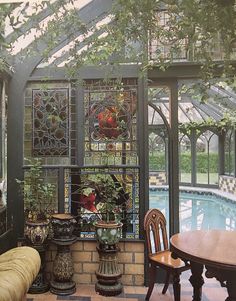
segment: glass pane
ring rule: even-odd
[[[168,131],[165,124],[169,121],[169,102],[170,92],[168,87],[162,86],[156,86],[154,87],[150,87],[148,92],[149,94],[148,120],[149,144],[149,208],[157,208],[162,211],[165,216],[168,224],[169,220],[168,218],[169,214],[169,200],[168,177]],[[167,230],[169,227],[167,224]]]
[[[219,149],[218,136],[215,134],[213,134],[210,139],[209,144],[209,184],[218,185],[219,179],[218,180],[219,175],[218,170],[219,162],[218,147]]]
[[[189,138],[187,135],[183,135],[179,134],[179,142],[180,140],[179,147],[179,152],[180,160],[179,165],[180,163],[180,182],[185,183],[191,183],[191,163],[192,165],[191,158],[191,143]]]
[[[33,156],[69,156],[69,127],[69,110],[68,91],[67,89],[47,90],[39,90],[33,89],[32,94],[33,104],[32,102],[33,120],[33,144],[32,146]]]
[[[234,176],[234,160],[235,156],[234,149],[234,131],[233,129],[229,129],[226,134],[225,143],[225,174]]]
[[[211,131],[207,131],[203,133],[202,133],[197,140],[197,158],[196,162],[197,168],[197,183],[202,184],[218,184],[218,136],[211,132]]]

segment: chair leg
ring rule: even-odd
[[[173,276],[173,284],[174,296],[174,300],[176,301],[180,301],[180,278],[179,273],[174,273]]]
[[[153,290],[156,278],[156,266],[152,265],[151,265],[149,269],[149,287],[146,295],[145,300],[149,300]]]
[[[170,275],[171,274],[168,270],[167,272],[165,282],[162,292],[162,294],[165,294],[167,290],[169,285]]]

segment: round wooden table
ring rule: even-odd
[[[189,280],[193,287],[193,301],[200,301],[202,293],[202,286],[204,282],[202,275],[204,264],[206,269],[206,277],[210,278],[215,277],[221,284],[223,286],[227,288],[228,294],[226,301],[236,301],[236,231],[210,230],[197,230],[195,231],[190,231],[176,234],[171,237],[170,242],[170,248],[172,252],[172,256],[181,258],[185,262],[189,261],[191,265],[191,270],[192,274]]]

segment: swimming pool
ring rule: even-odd
[[[180,193],[180,231],[183,232],[183,231],[204,229],[206,230],[211,229],[234,230],[236,229],[236,202],[232,199],[220,196],[214,193],[201,191],[182,190]],[[149,191],[149,200],[150,208],[157,208],[161,210],[164,214],[168,222],[169,218],[168,214],[169,210],[168,199],[169,198],[167,189],[160,189],[156,188]]]

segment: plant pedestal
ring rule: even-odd
[[[76,236],[69,241],[64,241],[54,240],[54,239],[51,241],[57,245],[57,253],[53,263],[53,274],[54,278],[50,283],[51,286],[50,291],[55,294],[60,295],[69,295],[75,293],[76,289],[76,285],[74,281],[72,279],[74,271],[72,258],[70,250],[70,245],[77,241],[77,240]]]
[[[113,296],[118,295],[122,292],[123,288],[122,284],[119,280],[121,277],[121,272],[118,265],[117,256],[119,249],[118,245],[104,245],[100,244],[97,248],[99,255],[99,267],[97,273],[96,271],[97,282],[95,286],[95,290],[101,295],[106,296]]]
[[[76,289],[76,284],[72,279],[74,272],[72,257],[70,251],[70,247],[73,243],[77,241],[77,237],[73,236],[74,226],[76,222],[73,216],[66,214],[54,214],[51,219],[54,237],[51,241],[57,245],[57,253],[53,265],[53,279],[50,283],[51,286],[50,291],[55,294],[60,295],[69,295],[75,293]]]
[[[47,246],[47,244],[44,244],[40,245],[29,245],[38,251],[40,255],[41,261],[41,265],[40,270],[34,281],[29,289],[28,293],[33,294],[39,294],[47,292],[49,289],[49,283],[46,279],[45,274],[45,254]]]
[[[37,222],[26,221],[25,224],[24,234],[25,236],[26,245],[30,246],[34,248],[39,252],[41,260],[41,265],[40,270],[34,281],[29,289],[28,293],[36,294],[40,294],[48,291],[49,289],[49,283],[46,279],[45,274],[45,254],[47,246],[47,241],[49,233],[49,222],[50,221],[46,220],[45,221]]]

